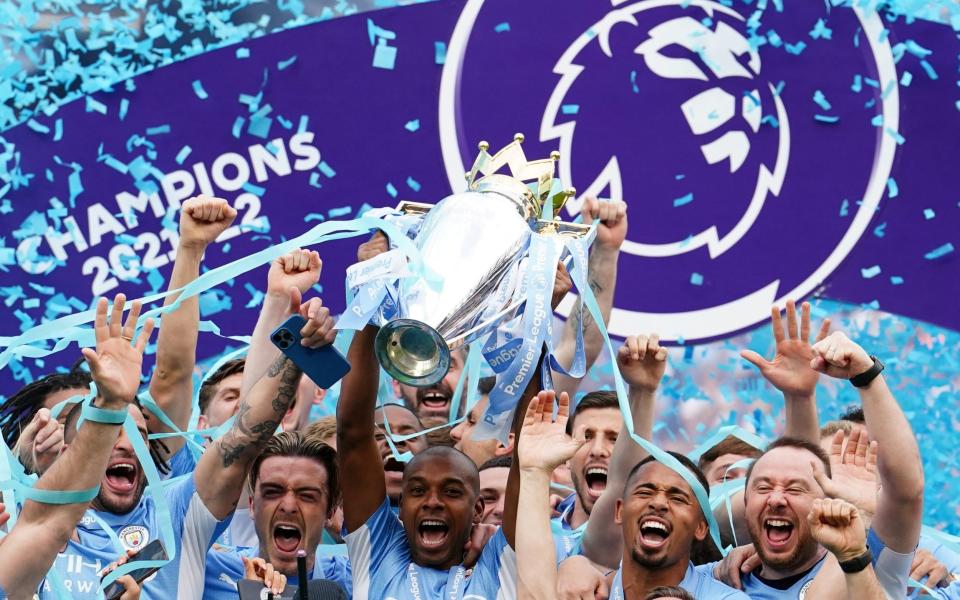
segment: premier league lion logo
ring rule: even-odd
[[[439,123],[444,160],[451,186],[458,191],[475,143],[484,138],[492,143],[538,126],[539,153],[560,149],[559,176],[579,192],[564,208],[575,217],[586,195],[626,201],[631,224],[619,267],[636,275],[620,282],[609,330],[618,335],[655,330],[671,340],[703,340],[721,338],[764,321],[772,303],[808,295],[824,283],[864,233],[884,191],[897,144],[890,135],[878,135],[878,118],[890,132],[897,130],[899,106],[896,70],[880,17],[849,7],[826,9],[820,3],[756,3],[743,0],[626,0],[560,6],[545,0],[529,0],[521,4],[496,0],[467,0],[451,39],[441,82]],[[857,75],[875,71],[886,89],[871,88],[858,96],[849,87]],[[833,39],[811,39],[811,26],[828,17]],[[849,42],[859,35],[864,40],[859,47]]]

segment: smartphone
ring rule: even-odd
[[[168,557],[162,544],[159,539],[155,539],[142,548],[130,561],[153,560],[167,561]],[[127,574],[139,584],[158,571],[161,567],[147,567],[139,569],[136,569]],[[114,580],[104,591],[105,600],[118,600],[122,595],[124,591],[123,585]]]
[[[331,344],[317,348],[308,348],[302,345],[300,331],[307,322],[301,315],[293,315],[271,333],[271,341],[311,379],[320,388],[328,389],[341,379],[350,371],[351,367],[349,363]]]
[[[268,588],[265,587],[261,581],[255,580],[241,579],[238,583],[239,600],[267,600],[269,596]],[[294,585],[287,585],[282,593],[277,595],[273,595],[274,600],[294,600],[297,596],[298,587]]]

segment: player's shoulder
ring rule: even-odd
[[[718,600],[748,600],[749,596],[744,592],[728,586],[713,577],[713,565],[700,565],[708,568],[690,567],[683,581],[680,586],[691,592],[698,598],[703,597]]]

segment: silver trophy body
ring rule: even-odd
[[[533,231],[583,236],[590,228],[573,224],[540,220],[545,202],[550,202],[550,213],[573,193],[572,189],[559,193],[560,204],[550,196],[554,162],[558,154],[542,161],[527,162],[520,147],[523,138],[518,134],[514,142],[492,157],[486,153],[486,143],[481,143],[481,153],[468,176],[469,191],[449,196],[433,206],[416,204],[416,212],[428,211],[414,241],[426,267],[440,278],[443,284],[435,288],[421,278],[401,278],[398,283],[396,317],[382,324],[375,345],[377,357],[383,368],[400,383],[416,386],[431,386],[440,381],[449,369],[451,351],[466,345],[516,315],[523,302],[518,293],[521,277],[516,275],[525,257]],[[514,176],[495,174],[496,170],[507,163]],[[528,186],[524,181],[533,178],[539,186]],[[478,171],[487,176],[475,181]]]

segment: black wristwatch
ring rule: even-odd
[[[885,368],[883,363],[874,355],[870,355],[870,357],[873,361],[873,365],[867,370],[849,379],[850,383],[857,388],[863,388],[868,386]]]
[[[869,549],[866,549],[865,552],[858,557],[847,561],[839,562],[840,567],[844,573],[856,573],[865,569],[872,561],[872,555]]]

